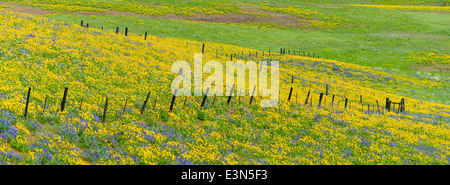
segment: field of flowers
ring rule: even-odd
[[[379,4],[394,5],[428,5],[441,6],[450,5],[448,1],[444,0],[367,0],[370,2]]]
[[[409,59],[416,62],[418,64],[450,64],[450,55],[443,53],[439,53],[435,51],[431,52],[425,52],[411,53]]]
[[[69,13],[86,12],[100,12],[111,11],[128,12],[140,15],[160,17],[158,16],[172,15],[192,17],[198,15],[243,15],[250,16],[255,19],[263,17],[272,17],[272,13],[279,13],[283,15],[291,15],[299,18],[298,25],[292,26],[299,29],[335,29],[343,24],[342,18],[335,16],[328,16],[321,13],[306,8],[286,7],[280,7],[266,3],[254,3],[235,1],[230,2],[225,0],[188,2],[182,1],[160,1],[152,2],[128,0],[115,0],[101,1],[81,0],[77,1],[71,0],[55,0],[51,1],[43,0],[8,0],[6,2],[17,3],[45,10],[50,10],[56,13],[61,13],[65,14]],[[256,24],[251,22],[241,23],[228,22],[232,24],[247,25],[261,27],[268,27],[285,28],[287,25],[280,25],[273,22],[260,22]]]
[[[280,60],[280,104],[272,108],[259,107],[260,96],[255,97],[254,104],[249,104],[250,97],[233,97],[231,105],[226,105],[226,97],[210,97],[206,108],[200,109],[201,97],[177,97],[173,112],[168,112],[171,99],[170,85],[176,74],[170,73],[171,65],[180,59],[193,63],[193,53],[202,51],[202,42],[163,37],[149,36],[144,40],[142,35],[130,33],[127,38],[121,33],[116,35],[114,30],[99,30],[31,15],[1,11],[0,16],[0,85],[0,164],[450,164],[450,106],[397,95],[398,91],[432,90],[449,88],[450,78],[429,78],[323,59],[269,53],[233,46],[207,42],[202,61],[217,60],[223,64],[233,52],[238,58],[258,60]],[[406,101],[405,113],[388,112],[383,108],[386,97],[397,103],[402,97]],[[65,87],[69,87],[67,103],[64,112],[58,111]],[[28,87],[32,87],[27,119],[23,118]],[[325,93],[325,84],[329,84],[329,95],[324,97],[321,108],[317,106],[320,93]],[[108,101],[106,121],[101,121],[106,97]],[[142,116],[140,111],[149,92],[149,100]],[[286,101],[291,86],[294,90],[290,102]],[[307,93],[311,92],[308,106],[304,104]],[[349,101],[347,109],[343,107],[345,97]],[[331,95],[335,95],[334,105],[331,104]],[[381,108],[378,113],[377,100]],[[122,132],[118,137],[110,137]]]
[[[351,4],[349,5],[355,6],[370,7],[386,9],[393,10],[411,11],[430,12],[446,12],[446,13],[450,12],[450,6],[428,6],[422,5],[418,6],[410,5],[377,5],[357,4]]]

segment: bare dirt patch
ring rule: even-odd
[[[53,13],[52,11],[39,9],[40,8],[36,8],[29,6],[12,3],[4,2],[0,2],[0,5],[5,5],[10,7],[4,9],[17,12],[30,14],[41,15],[49,14]]]
[[[432,64],[424,65],[414,64],[416,65],[411,65],[410,70],[414,70],[424,72],[438,72],[450,74],[450,65],[448,64]]]

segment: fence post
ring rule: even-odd
[[[326,84],[326,94],[324,94],[328,96],[328,84]]]
[[[66,100],[68,91],[68,87],[65,87],[65,89],[62,102],[61,103],[61,112],[63,112],[65,107]]]
[[[102,121],[103,124],[105,122],[107,110],[108,102],[108,98],[106,95],[106,99],[104,107],[104,111]]]
[[[205,47],[205,44],[203,42],[202,47],[202,53],[204,53],[205,49],[204,51]]]
[[[146,100],[145,100],[141,109],[141,115],[143,115],[143,113],[149,98],[151,92],[149,92],[146,98]]]
[[[379,107],[378,101],[376,100],[378,112],[381,113]]]
[[[155,110],[158,97],[157,95],[154,102],[153,110]]]
[[[175,89],[172,99],[170,107],[170,111],[168,112],[172,112],[175,100],[177,92],[177,89]]]
[[[308,102],[308,100],[310,93],[310,92],[309,90],[305,101],[305,106]]]
[[[213,106],[215,102],[216,98],[216,95],[214,95],[214,98],[211,106]]]
[[[403,97],[401,101],[402,103],[402,108],[401,112],[403,113],[405,109],[405,100]]]
[[[44,103],[43,112],[42,110],[43,114],[45,112],[46,104],[48,96],[46,95]]]
[[[288,98],[288,102],[290,102],[291,97],[293,89],[293,87],[291,87],[290,90]]]
[[[145,35],[144,40],[146,40],[147,36],[147,32],[145,32]]]
[[[388,109],[389,99],[390,98],[386,98],[385,110],[386,109]]]
[[[348,98],[345,98],[345,110],[347,107]]]
[[[204,96],[202,101],[201,108],[202,109],[205,104],[207,97],[207,95],[209,91],[209,86]]]
[[[83,20],[81,20],[81,26],[85,26],[83,24]]]
[[[129,35],[128,34],[128,27],[126,27],[125,30],[125,36]]]
[[[334,101],[335,95],[333,93],[331,105],[334,106]]]
[[[292,101],[291,100],[292,92],[293,89],[294,91],[294,87],[291,86],[291,89],[289,91],[288,102]],[[292,75],[291,78],[291,84],[295,83],[294,82],[294,75]]]
[[[255,85],[250,99],[250,103],[249,104],[251,105],[253,98],[256,88],[256,85]]]
[[[24,118],[28,117],[27,116],[27,112],[28,110],[29,100],[31,91],[31,87],[29,87],[28,90],[27,98],[26,103],[26,105],[24,113]]]
[[[119,27],[116,27],[116,34],[120,33],[119,32]]]
[[[123,115],[127,105],[128,98],[127,97],[123,110],[122,111],[122,115]]]
[[[318,106],[319,108],[321,105],[322,100],[323,96],[323,93],[320,93],[319,101]]]
[[[390,111],[391,105],[391,101],[389,100],[387,104],[387,109],[389,113]]]
[[[235,86],[233,83],[232,89],[231,89],[228,97],[227,104],[231,104],[230,103],[234,89],[234,85]]]

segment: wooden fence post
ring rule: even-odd
[[[128,98],[127,97],[123,110],[122,111],[122,115],[123,115],[127,105]]]
[[[155,110],[158,97],[159,96],[156,96],[153,107],[153,110]]]
[[[388,112],[390,112],[391,106],[391,101],[389,100],[387,104],[387,108]]]
[[[345,98],[345,110],[347,107],[348,98]]]
[[[378,101],[376,100],[378,112],[381,113],[379,107]]]
[[[177,92],[177,89],[175,89],[172,99],[170,107],[170,111],[168,112],[172,112],[175,100]]]
[[[324,95],[328,96],[328,84],[326,84],[326,94]]]
[[[61,104],[61,112],[63,112],[65,107],[67,95],[68,93],[68,87],[65,87],[65,89],[63,97]]]
[[[293,87],[291,87],[290,90],[288,98],[288,102],[290,102],[291,97],[293,89]]]
[[[202,101],[201,108],[202,109],[206,102],[208,91],[209,93],[209,86],[204,96]]]
[[[386,109],[388,109],[389,103],[389,98],[386,98],[385,110]]]
[[[119,27],[116,27],[116,34],[120,33],[119,32]]]
[[[323,93],[320,93],[319,101],[318,106],[319,108],[321,105],[322,100],[323,96]]]
[[[27,116],[29,101],[31,91],[31,87],[29,87],[28,90],[27,98],[26,103],[26,105],[24,113],[24,118],[28,117]]]
[[[214,95],[214,98],[211,106],[213,106],[215,102],[216,98],[216,95]]]
[[[305,101],[305,105],[308,104],[308,100],[310,93],[310,92],[309,90]]]
[[[333,93],[331,105],[334,106],[334,101],[335,95]]]
[[[46,95],[44,103],[43,111],[42,112],[44,113],[46,108],[46,104],[48,96]]]
[[[205,51],[205,44],[203,42],[202,47],[202,53],[206,52]]]
[[[106,99],[104,107],[104,111],[102,121],[103,124],[105,122],[107,110],[108,102],[108,98],[106,95]]]
[[[405,100],[406,99],[402,98],[402,114],[404,112],[405,108]]]
[[[183,105],[183,109],[184,109],[186,104],[187,97],[186,95]]]
[[[231,89],[228,97],[227,104],[231,104],[230,103],[234,89],[234,85],[235,86],[233,83],[232,89]]]
[[[83,24],[83,20],[81,20],[81,24],[82,28],[84,25]]]
[[[146,98],[146,100],[145,100],[141,109],[141,115],[143,115],[143,113],[149,98],[151,92],[149,92]]]
[[[125,36],[129,35],[128,34],[128,27],[126,27],[125,30]]]
[[[253,97],[256,89],[256,85],[255,85],[251,96],[249,104],[251,105],[252,103]]]
[[[145,32],[144,40],[148,39],[147,38],[147,32]]]

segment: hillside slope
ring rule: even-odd
[[[131,34],[127,37],[121,34],[82,27],[37,16],[1,11],[0,16],[2,34],[0,38],[0,110],[0,163],[5,164],[448,164],[450,160],[450,129],[450,106],[418,100],[411,97],[394,95],[393,92],[408,90],[413,95],[415,90],[448,88],[449,79],[439,79],[408,75],[389,70],[382,70],[329,60],[275,54],[256,57],[252,55],[253,60],[280,60],[280,104],[272,109],[259,107],[260,96],[255,97],[255,103],[249,105],[249,97],[234,97],[230,107],[226,103],[226,97],[209,97],[208,108],[200,109],[201,97],[177,97],[173,112],[168,112],[171,99],[170,84],[176,74],[170,73],[171,64],[179,59],[192,63],[194,52],[201,52],[202,43],[187,40],[149,36],[145,42],[142,35]],[[247,59],[249,53],[255,54],[257,50],[207,42],[203,61],[215,60],[224,63],[232,53]],[[397,103],[403,97],[406,103],[405,113],[386,112],[383,108],[386,97]],[[58,111],[65,87],[68,87],[68,98],[64,112]],[[23,118],[28,87],[32,87],[27,119]],[[317,106],[319,94],[325,92],[325,84],[329,84],[329,95],[324,97],[322,107]],[[106,122],[101,122],[106,96],[108,100]],[[149,102],[142,116],[140,112],[149,91]],[[310,90],[312,105],[304,105],[305,98]],[[286,101],[291,85],[294,90],[291,102]],[[335,95],[335,105],[331,105],[331,95]],[[344,109],[344,98],[348,98],[348,107]],[[376,100],[379,104],[382,113],[377,111]],[[126,103],[126,108],[122,116],[122,110]],[[293,75],[294,83],[289,83]],[[364,98],[360,104],[360,94]]]

